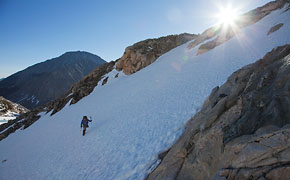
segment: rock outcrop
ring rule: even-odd
[[[148,39],[137,43],[131,46],[127,47],[123,55],[118,61],[116,65],[116,69],[120,71],[123,70],[123,72],[127,75],[133,74],[134,73],[153,63],[157,58],[174,48],[187,42],[196,38],[196,35],[192,34],[184,33],[183,34],[177,35],[170,35],[165,37],[161,37],[156,39]]]
[[[290,44],[277,48],[268,53],[264,58],[233,73],[224,85],[215,88],[204,104],[200,112],[198,113],[187,123],[185,131],[179,140],[173,145],[157,168],[146,179],[153,180],[193,179],[198,180],[210,179],[214,180],[259,179],[289,179],[290,175],[290,82]]]
[[[8,100],[1,96],[0,97],[0,125],[5,124],[10,121],[19,117],[19,115],[29,112],[29,110],[19,104],[15,103],[12,102]],[[1,129],[0,127],[0,131],[1,133]]]
[[[7,128],[16,121],[14,120],[22,116],[22,114],[29,112],[29,110],[22,106],[18,104],[12,102],[2,97],[0,97],[0,133],[1,131],[0,138],[1,141],[2,137],[2,131]],[[3,136],[5,136],[4,134]]]
[[[18,104],[12,102],[8,100],[1,96],[0,97],[0,116],[5,116],[7,113],[12,112],[10,113],[20,114],[28,112],[29,110],[22,106]]]
[[[271,28],[267,34],[268,35],[272,34],[274,32],[279,30],[284,24],[282,23],[280,23],[276,25]]]

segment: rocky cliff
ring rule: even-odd
[[[22,71],[16,73],[6,78],[0,82],[0,95],[5,97],[5,98],[22,105],[30,109],[40,107],[66,93],[70,89],[72,85],[80,80],[87,75],[93,70],[97,67],[105,63],[105,61],[98,56],[85,52],[78,51],[74,52],[68,52],[64,54],[59,57],[31,66]]]
[[[187,42],[196,38],[198,36],[193,34],[183,33],[184,34],[165,36],[167,37],[162,37],[154,39],[148,39],[137,43],[131,46],[127,47],[123,55],[118,61],[116,65],[116,69],[120,71],[122,70],[125,74],[129,75],[134,73],[153,63],[157,58],[174,48]]]
[[[214,88],[200,111],[187,123],[185,131],[179,140],[173,145],[171,149],[162,154],[162,163],[146,178],[149,180],[193,179],[197,180],[212,179],[212,180],[263,179],[289,179],[290,175],[290,74],[290,45],[276,48],[263,57],[264,58],[233,73],[224,85]]]

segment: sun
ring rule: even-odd
[[[225,26],[232,26],[236,23],[235,22],[238,18],[238,11],[235,9],[230,5],[229,5],[225,7],[219,7],[220,12],[216,15],[216,18],[218,22],[218,24],[223,24]]]

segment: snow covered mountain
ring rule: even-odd
[[[28,112],[28,109],[18,104],[12,102],[6,99],[1,96],[0,97],[0,125],[4,123],[6,123],[10,120],[12,120],[18,117],[20,114]]]
[[[77,82],[94,69],[99,66],[106,62],[98,56],[87,52],[75,51],[77,52],[68,52],[56,58],[51,59],[41,63],[36,64],[12,75],[6,78],[2,81],[0,81],[0,95],[12,101],[22,105],[30,109],[34,108],[39,107],[53,100],[66,93],[71,87],[75,82]]]
[[[213,32],[214,28],[209,29],[193,40],[172,50],[158,58],[155,62],[133,74],[127,75],[115,69],[115,61],[98,69],[109,73],[102,75],[96,72],[86,77],[73,88],[67,96],[51,105],[47,112],[36,113],[39,119],[23,131],[17,131],[11,134],[0,142],[0,169],[1,179],[144,179],[159,163],[158,154],[168,149],[180,136],[184,130],[185,123],[197,113],[213,88],[224,83],[231,74],[244,66],[254,62],[276,47],[290,43],[290,11],[288,11],[288,4],[284,5],[284,1],[276,1],[245,15],[251,19],[240,24],[238,31],[226,33],[221,29]],[[81,119],[85,115],[92,116],[93,120],[85,137],[82,136],[79,127]],[[276,28],[278,24],[284,24],[280,28]],[[89,85],[97,85],[94,89]]]

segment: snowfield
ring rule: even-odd
[[[199,109],[214,87],[223,84],[232,73],[240,68],[261,58],[275,47],[290,43],[290,11],[277,10],[257,23],[244,29],[234,38],[227,42],[204,54],[196,56],[198,46],[188,51],[187,46],[190,42],[174,49],[162,56],[155,62],[141,71],[129,76],[122,75],[114,79],[115,72],[110,73],[108,83],[104,86],[97,86],[91,94],[72,106],[68,106],[53,116],[42,114],[42,118],[25,130],[19,130],[0,142],[0,179],[6,180],[35,179],[61,179],[76,180],[89,179],[108,180],[143,179],[149,172],[152,165],[156,165],[158,154],[171,146],[182,133],[185,124]],[[93,120],[88,129],[85,137],[81,136],[80,123],[83,115],[92,116]],[[267,35],[270,28],[279,23],[285,23],[281,29],[268,36]]]

